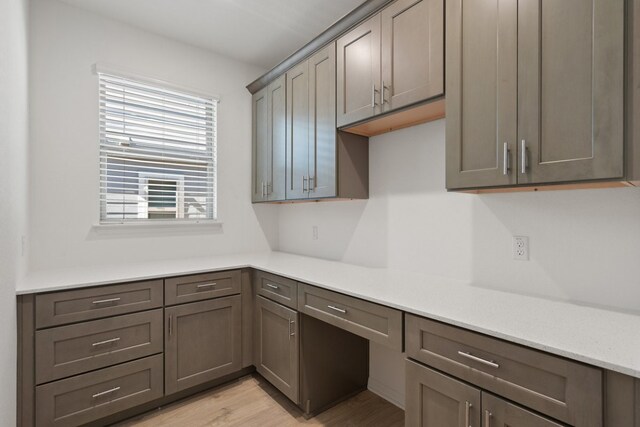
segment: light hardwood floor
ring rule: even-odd
[[[281,394],[277,390],[258,375],[250,375],[220,387],[126,421],[116,425],[120,427],[188,427],[211,426],[249,426],[274,427],[304,425],[313,426],[353,426],[400,427],[404,425],[404,411],[369,391],[365,391],[333,407],[311,419],[305,420],[302,415],[302,411]]]

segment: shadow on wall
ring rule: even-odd
[[[473,280],[476,285],[525,294],[543,296],[580,303],[640,312],[640,212],[640,189],[634,188],[617,189],[561,191],[483,195],[477,197],[473,206],[472,240],[473,256]],[[515,234],[530,236],[530,261],[514,261],[512,255],[512,238]]]

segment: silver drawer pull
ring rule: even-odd
[[[330,305],[326,306],[330,309],[334,310],[343,314],[346,314],[347,312],[347,310],[345,309],[339,308],[332,305]]]
[[[197,289],[208,288],[216,286],[217,283],[215,282],[211,282],[213,283],[198,284],[196,287]]]
[[[268,283],[265,284],[265,285],[270,288],[275,289],[279,289],[279,286]]]
[[[489,410],[485,410],[485,418],[484,427],[491,427],[491,419],[493,415]]]
[[[491,360],[486,360],[482,358],[478,357],[466,352],[458,351],[459,355],[467,358],[494,368],[499,368],[499,364]]]
[[[101,392],[92,395],[93,399],[94,398],[100,397],[108,394],[113,393],[121,389],[119,388],[121,387],[114,387],[114,388]]]
[[[470,423],[470,411],[473,406],[469,401],[466,401],[465,404],[465,422],[464,427],[472,427]]]
[[[119,297],[115,298],[113,298],[101,300],[97,300],[92,302],[92,304],[97,305],[110,303],[114,303],[119,301],[122,299]]]
[[[117,337],[111,339],[93,343],[92,345],[93,347],[100,346],[117,342],[118,341],[122,338],[118,337]]]

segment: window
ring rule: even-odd
[[[99,78],[100,152],[100,179],[101,223],[168,220],[176,221],[216,219],[216,126],[217,100],[103,73],[98,73]]]

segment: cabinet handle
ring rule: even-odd
[[[268,196],[272,193],[272,187],[273,187],[271,183],[267,182],[265,182],[265,195]]]
[[[169,337],[171,337],[172,336],[173,328],[172,316],[170,315],[168,318],[168,323]]]
[[[118,337],[117,337],[115,338],[106,340],[98,342],[92,343],[92,346],[95,347],[104,345],[117,342],[118,341],[122,338]]]
[[[113,298],[101,300],[97,300],[92,302],[92,304],[97,305],[111,303],[117,302],[121,300],[120,296],[116,298]]]
[[[521,172],[522,174],[526,174],[528,165],[528,157],[527,152],[526,141],[523,139],[521,142]]]
[[[376,99],[375,95],[378,91],[375,87],[375,83],[373,83],[372,86],[372,100],[371,98],[372,107],[375,111],[375,107],[379,104],[376,103]]]
[[[509,166],[509,151],[508,144],[506,141],[503,146],[503,175],[506,175],[505,176],[509,174],[510,167]]]
[[[278,285],[274,285],[269,283],[266,283],[266,286],[273,289],[277,289],[275,290],[279,289],[279,286]]]
[[[302,186],[303,188],[303,192],[307,192],[307,186],[306,188],[307,182],[307,177],[305,176],[303,176],[303,182]]]
[[[381,92],[381,104],[384,108],[384,104],[387,103],[389,102],[385,100],[385,90],[390,90],[390,87],[387,87],[385,84],[384,80],[382,81]]]
[[[469,359],[486,365],[495,368],[499,368],[499,364],[494,362],[493,360],[487,360],[473,355],[467,352],[458,351],[458,354]]]
[[[492,414],[489,410],[485,410],[485,419],[484,426],[482,427],[490,427]]]
[[[347,313],[347,310],[345,309],[339,308],[332,305],[330,305],[326,306],[330,309],[331,309],[340,313],[345,314]]]
[[[291,325],[295,323],[296,322],[290,319],[289,320],[289,340],[291,340],[291,337],[294,336],[295,336],[295,332],[292,332],[291,329]]]
[[[468,401],[466,401],[465,404],[465,422],[464,427],[472,427],[470,423],[470,411],[473,405]]]
[[[315,184],[315,177],[310,177],[312,176],[308,177],[308,191],[310,192],[315,190],[315,186],[316,185],[312,185],[312,181]]]
[[[121,389],[119,388],[121,387],[114,387],[114,388],[101,392],[97,393],[92,395],[92,398],[97,398],[108,394],[113,393]]]
[[[217,283],[216,282],[212,282],[212,283],[199,284],[195,287],[198,289],[206,288],[215,287]]]

